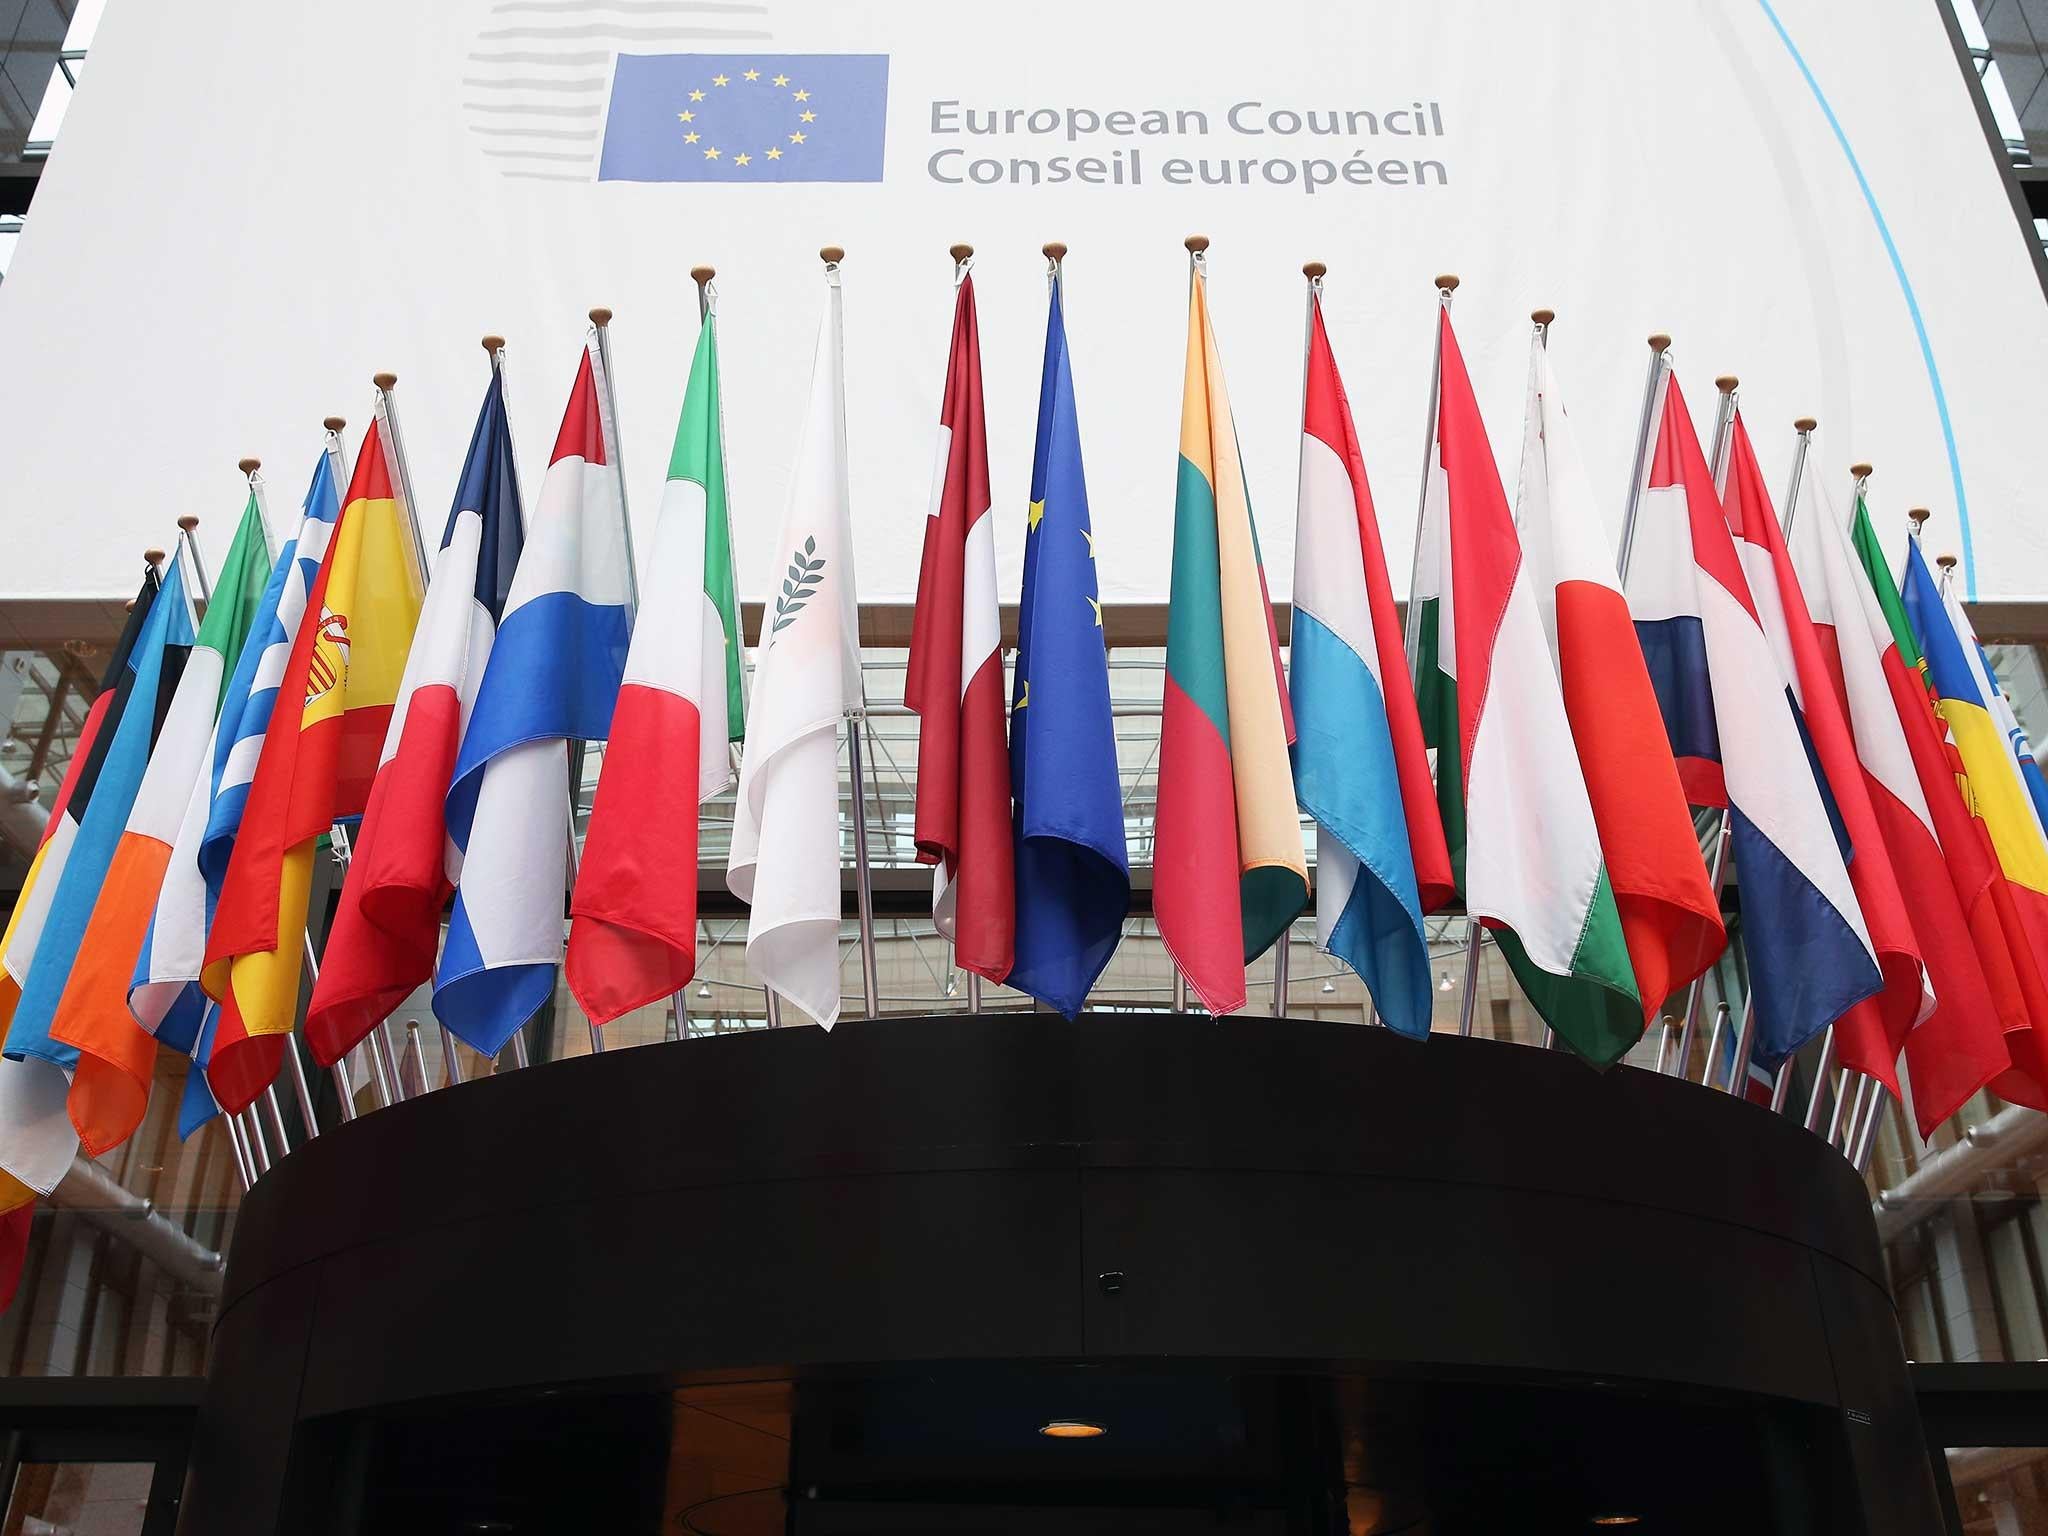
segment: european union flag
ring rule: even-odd
[[[685,54],[620,55],[616,61],[598,180],[725,183],[874,182],[883,178],[889,56],[880,54],[734,55]]]
[[[1128,858],[1090,519],[1059,280],[1052,283],[1038,419],[1014,675],[1010,748],[1016,836],[1016,960],[1006,983],[1073,1017],[1116,949],[1129,901]]]

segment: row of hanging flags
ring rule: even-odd
[[[1401,632],[1361,449],[1311,271],[1289,676],[1281,652],[1198,248],[1190,286],[1153,861],[1157,928],[1202,1006],[1219,1015],[1246,1005],[1245,971],[1311,902],[1297,806],[1316,825],[1316,943],[1361,976],[1389,1028],[1423,1037],[1433,1005],[1424,916],[1457,902],[1491,932],[1537,1014],[1593,1064],[1612,1064],[1727,944],[1692,808],[1725,808],[1746,936],[1758,1063],[1768,1071],[1833,1024],[1842,1062],[1896,1091],[1903,1051],[1924,1133],[1980,1088],[2048,1110],[2048,788],[1963,610],[1909,539],[1902,580],[1882,553],[1861,494],[1844,520],[1821,485],[1786,533],[1736,411],[1718,486],[1673,373],[1656,373],[1639,504],[1619,565],[1537,329],[1516,499],[1510,506],[1442,294],[1430,439],[1407,634]],[[677,993],[695,976],[697,806],[739,780],[727,883],[750,907],[748,962],[770,989],[828,1027],[840,1012],[840,723],[863,708],[848,487],[839,263],[827,252],[827,297],[749,701],[743,689],[713,305],[700,329],[645,568],[635,569],[600,329],[590,332],[529,519],[495,360],[449,516],[431,552],[416,535],[386,387],[350,470],[331,429],[289,540],[273,555],[256,480],[212,591],[196,595],[197,558],[146,571],[0,947],[0,1210],[20,1208],[141,1124],[159,1047],[190,1057],[180,1132],[248,1106],[276,1078],[306,990],[304,1038],[321,1066],[334,1064],[422,983],[451,1032],[491,1056],[553,996],[558,967],[594,1024]],[[1076,1014],[1116,948],[1130,900],[1125,818],[1058,252],[1053,257],[1014,665],[1006,703],[974,282],[961,261],[908,669],[907,702],[921,719],[915,847],[934,870],[934,918],[965,969]],[[333,837],[351,857],[317,976],[306,936],[316,852]],[[571,832],[575,753],[607,743],[579,865]]]

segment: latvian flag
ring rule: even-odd
[[[1692,804],[1728,807],[1756,1018],[1756,1060],[1771,1069],[1857,1003],[1880,992],[1884,982],[1813,765],[1675,376],[1664,392],[1627,577],[1627,593],[1674,755]]]
[[[1012,968],[1016,927],[1008,750],[1005,729],[999,610],[974,286],[970,275],[959,283],[904,699],[920,717],[915,839],[920,861],[934,866],[934,922],[941,935],[954,943],[957,965],[999,983]]]

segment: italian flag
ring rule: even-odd
[[[715,311],[707,313],[694,355],[636,618],[571,904],[572,922],[565,967],[569,987],[593,1023],[601,1024],[681,990],[695,975],[699,806],[733,782],[729,743],[743,739],[742,665],[727,505]],[[695,794],[678,797],[674,780],[695,763]]]
[[[1573,1048],[1598,1066],[1613,1063],[1641,1036],[1644,1020],[1630,956],[1538,601],[1446,306],[1440,309],[1438,387],[1414,596],[1420,606],[1416,685],[1427,745],[1437,750],[1437,798],[1467,913],[1491,930],[1536,1012]]]
[[[1206,278],[1198,264],[1191,280],[1155,830],[1154,909],[1162,940],[1203,1005],[1217,1015],[1246,1004],[1245,966],[1271,946],[1307,906],[1308,877],[1288,751],[1293,730],[1274,626],[1227,391],[1206,304]]]

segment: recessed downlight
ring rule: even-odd
[[[1088,1439],[1099,1438],[1107,1433],[1105,1426],[1096,1422],[1074,1419],[1055,1419],[1040,1426],[1039,1433],[1043,1436],[1056,1439]]]
[[[1632,1526],[1640,1524],[1640,1517],[1632,1514],[1620,1513],[1609,1513],[1593,1517],[1591,1524],[1597,1527],[1609,1527]]]

